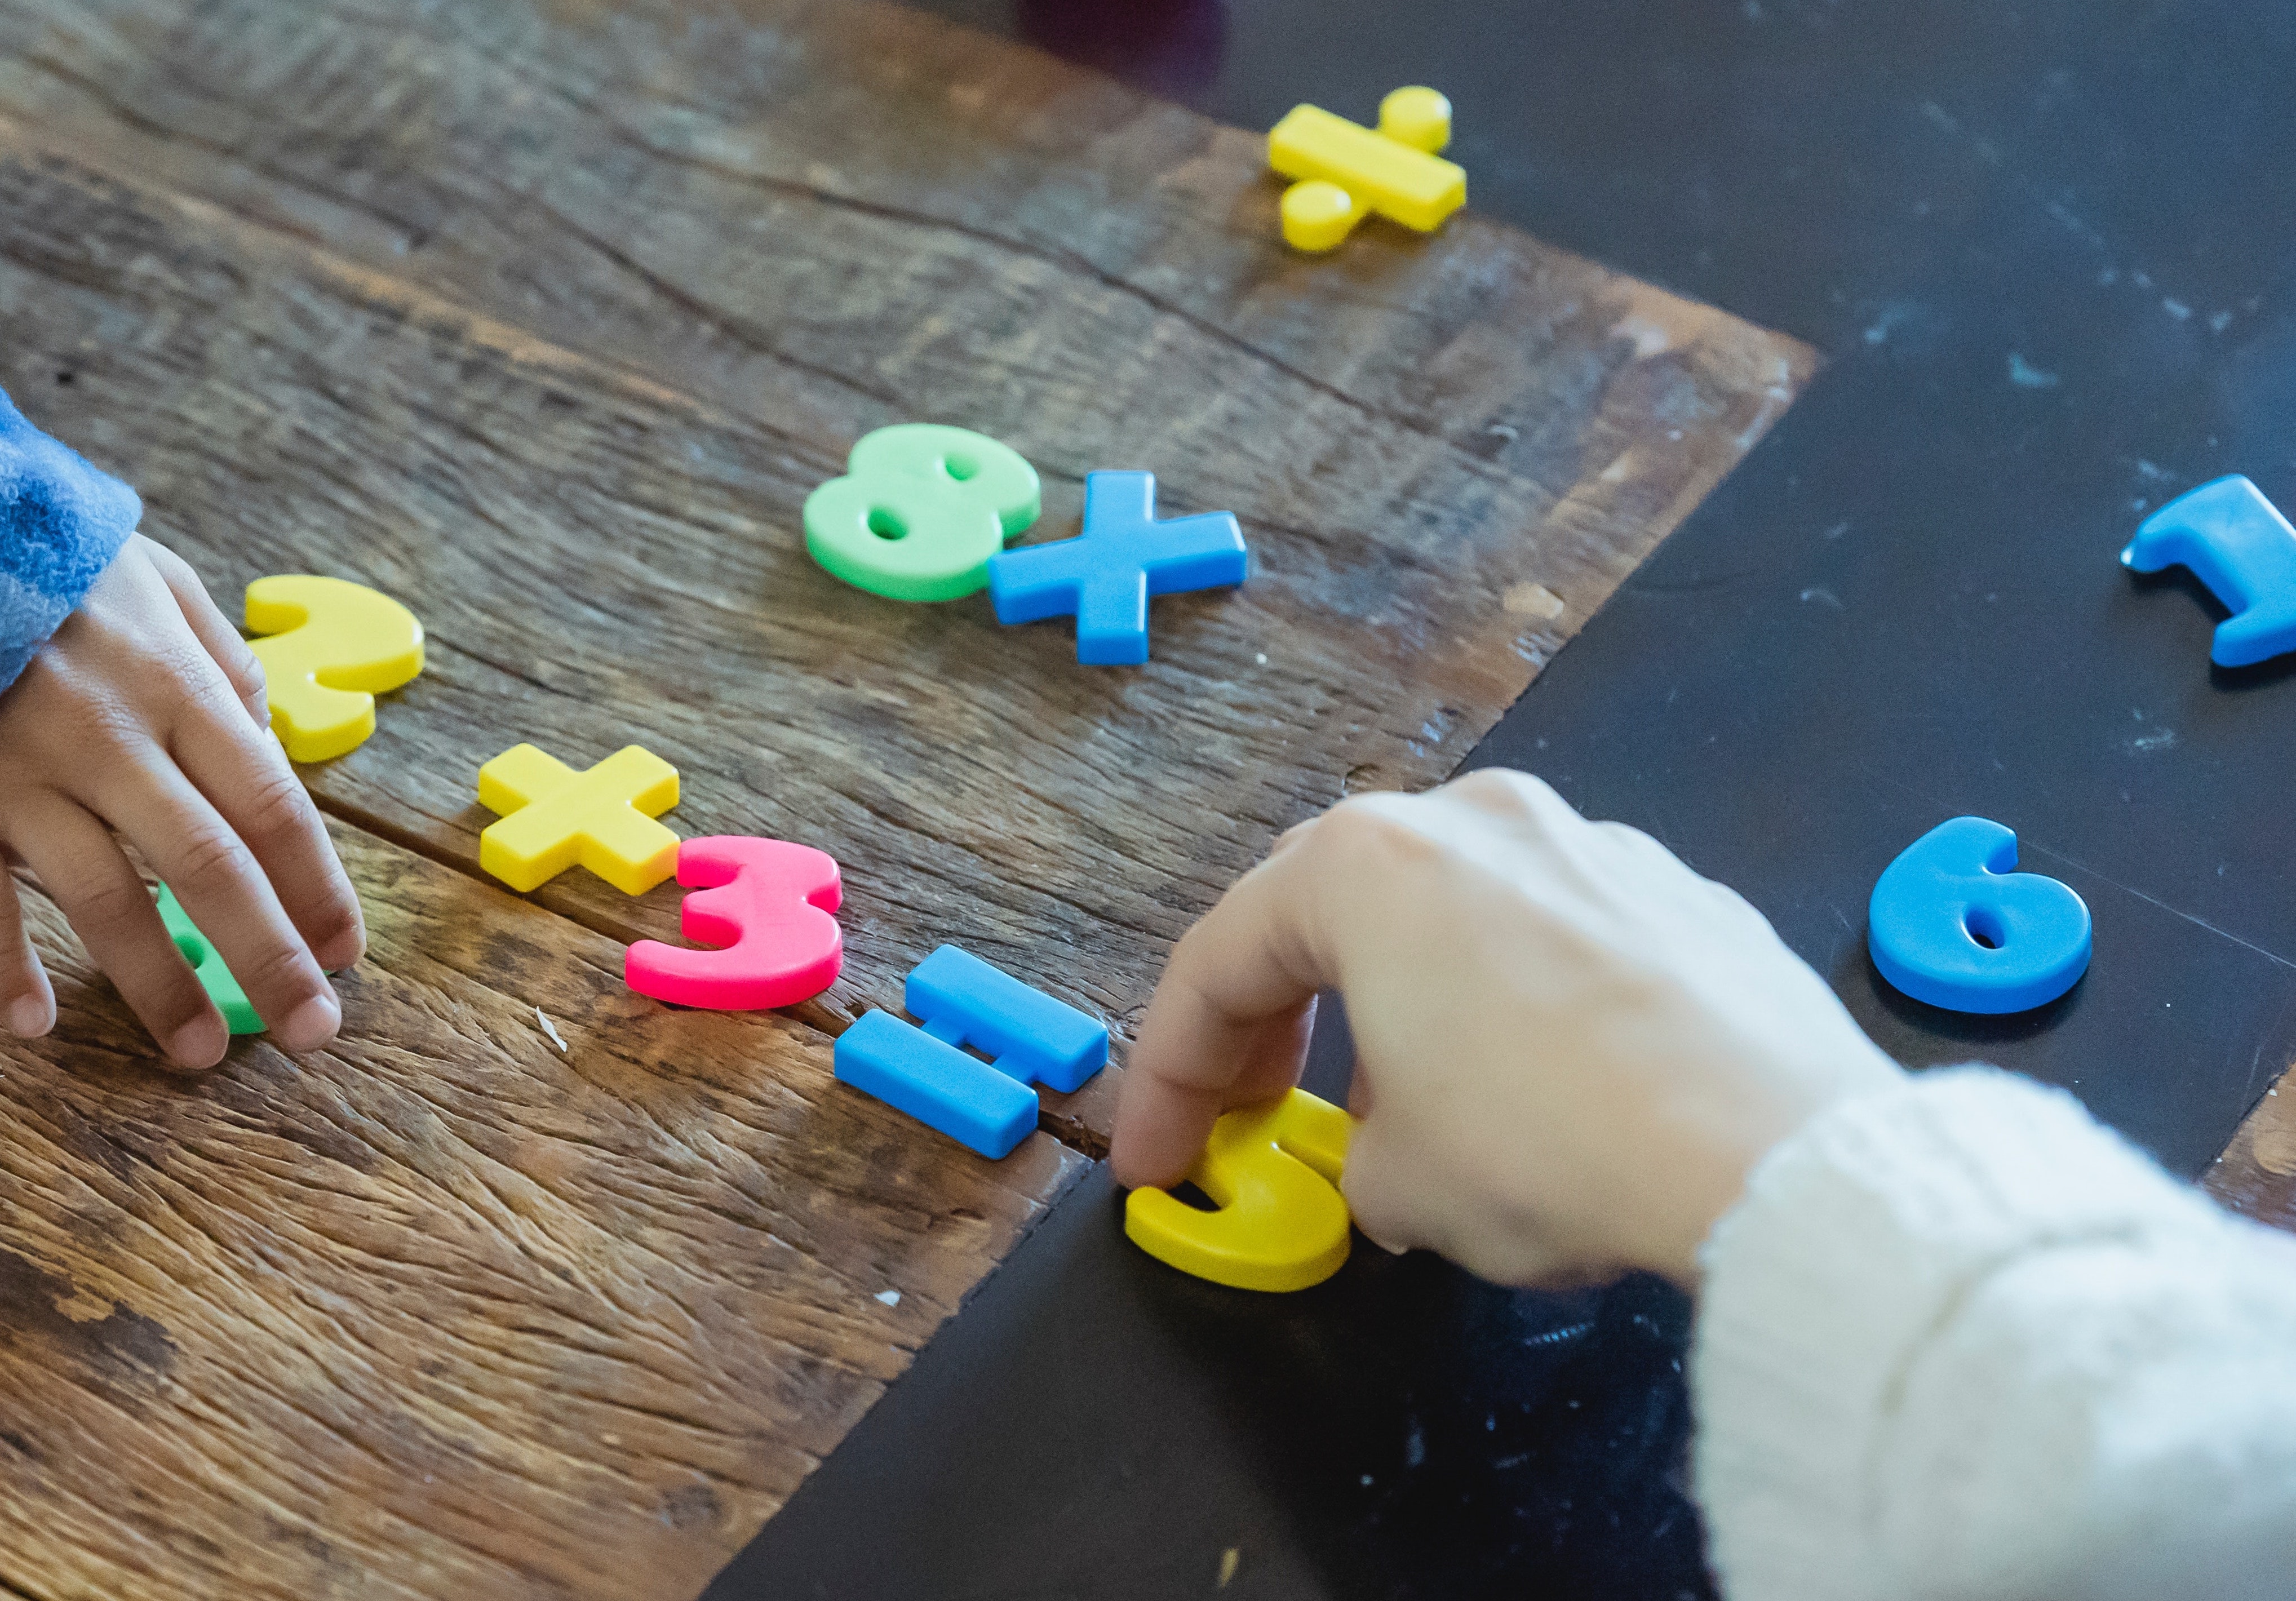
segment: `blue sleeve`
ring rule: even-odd
[[[0,691],[12,684],[35,652],[78,604],[135,528],[143,508],[135,492],[29,423],[0,391]]]

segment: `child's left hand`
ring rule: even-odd
[[[270,732],[261,667],[183,560],[139,534],[131,540],[0,700],[0,1018],[19,1037],[44,1035],[55,1022],[54,994],[25,932],[19,897],[4,862],[27,865],[170,1058],[181,1069],[205,1069],[221,1060],[229,1039],[223,1020],[167,934],[150,891],[114,835],[132,842],[225,959],[282,1049],[307,1051],[332,1040],[340,1023],[340,1006],[324,973],[355,965],[365,949],[361,909],[316,810]]]

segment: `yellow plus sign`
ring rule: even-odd
[[[627,746],[584,771],[577,772],[532,744],[521,743],[486,763],[479,771],[479,803],[501,816],[480,835],[480,867],[521,891],[530,891],[578,863],[629,895],[641,895],[673,874],[680,839],[655,817],[678,802],[678,775],[673,767],[637,745]]]
[[[1298,180],[1283,194],[1279,212],[1286,242],[1303,251],[1325,251],[1339,245],[1365,215],[1374,212],[1421,232],[1432,231],[1465,201],[1465,173],[1460,167],[1434,154],[1449,143],[1452,111],[1447,98],[1431,88],[1415,86],[1394,90],[1383,101],[1375,131],[1309,104],[1298,105],[1270,131],[1268,144],[1270,164],[1278,174]]]

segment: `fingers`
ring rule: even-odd
[[[1233,1105],[1271,1097],[1295,1083],[1305,1057],[1315,993],[1330,981],[1309,937],[1313,876],[1301,868],[1313,854],[1295,843],[1245,875],[1176,947],[1130,1055],[1111,1145],[1111,1159],[1119,1182],[1132,1185],[1177,1183],[1195,1161],[1218,1113]]]
[[[168,735],[168,745],[183,772],[251,853],[292,927],[321,969],[334,973],[355,965],[365,951],[362,910],[318,812],[277,742],[244,718],[219,689],[194,696]],[[273,1016],[250,986],[250,998],[266,1020]]]
[[[172,888],[192,920],[223,958],[280,1047],[291,1053],[314,1049],[332,1040],[340,1024],[340,1004],[308,948],[284,911],[254,852],[240,834],[176,767],[155,750],[143,765],[142,781],[113,796],[109,823],[134,842],[160,877]]]
[[[197,683],[186,685],[185,707],[164,737],[171,755],[253,853],[293,926],[322,968],[337,972],[355,965],[364,953],[363,915],[321,819],[270,729],[263,669],[254,654],[222,614],[193,570],[171,552],[152,543],[146,553],[175,598],[191,630],[220,671],[234,701],[226,701],[223,690]]]
[[[100,965],[178,1064],[203,1068],[219,1060],[228,1041],[223,1022],[166,932],[140,877],[109,828],[130,842],[174,889],[201,935],[233,972],[282,1049],[309,1050],[334,1038],[340,1007],[314,956],[347,966],[360,956],[364,936],[358,908],[317,816],[269,732],[259,665],[181,560],[138,536],[52,641],[53,670],[11,690],[6,734],[32,784],[7,786],[9,839],[53,893]],[[13,904],[0,955],[0,1008],[24,978]]]
[[[267,731],[270,726],[265,674],[258,659],[215,603],[193,570],[173,552],[138,534],[144,552],[169,590],[194,636],[224,675],[236,698],[250,716],[257,729]]]
[[[229,1040],[226,1026],[163,925],[151,893],[102,823],[84,809],[59,797],[48,796],[18,819],[14,844],[68,918],[95,963],[108,976],[173,1063],[184,1069],[203,1070],[220,1061]]]
[[[31,1039],[45,1034],[55,1023],[55,1008],[52,988],[24,928],[20,891],[4,861],[0,861],[0,1021],[16,1038]]]

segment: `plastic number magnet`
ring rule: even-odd
[[[968,1046],[992,1059],[999,1071],[1024,1083],[1038,1081],[1061,1093],[1075,1090],[1106,1065],[1110,1039],[1105,1025],[953,945],[943,945],[911,971],[905,987],[905,1008],[922,1022],[925,1032],[952,1046]]]
[[[1975,1014],[2008,1014],[2039,1006],[2062,995],[2082,976],[2091,958],[2091,915],[2076,891],[2045,874],[2015,872],[2017,839],[2012,830],[1983,817],[1964,817],[1948,821],[1922,836],[1896,858],[1877,881],[1869,906],[1869,950],[1882,976],[1908,996],[1941,1007]]]
[[[1002,1159],[1037,1126],[1038,1096],[1021,1081],[884,1011],[870,1011],[839,1037],[833,1050],[834,1077],[866,1092],[992,1159]]]
[[[1089,664],[1136,664],[1148,659],[1148,603],[1151,595],[1242,583],[1249,572],[1249,554],[1234,513],[1209,513],[1160,521],[1154,517],[1155,480],[1148,472],[1101,472],[1087,474],[1081,537],[1002,553],[988,562],[988,579],[998,621],[1010,625],[1073,613],[1077,620],[1078,660]]]
[[[834,916],[841,894],[839,865],[824,851],[785,842],[740,836],[711,836],[684,841],[676,857],[677,882],[693,890],[681,905],[681,928],[686,938],[722,948],[696,951],[647,940],[633,943],[626,952],[626,981],[637,992],[678,1005],[726,1010],[760,1009],[790,1006],[819,994],[834,981],[842,965],[841,933]]]
[[[157,903],[166,930],[186,961],[190,963],[201,984],[223,1017],[229,1033],[235,1036],[264,1032],[266,1027],[221,956],[200,932],[167,884],[158,886]]]
[[[1219,1206],[1216,1211],[1197,1211],[1160,1189],[1136,1188],[1126,1200],[1127,1236],[1158,1260],[1194,1276],[1238,1288],[1277,1292],[1304,1289],[1330,1277],[1348,1260],[1350,1215],[1338,1186],[1353,1125],[1346,1112],[1296,1088],[1269,1105],[1233,1111],[1218,1119],[1205,1150],[1187,1178]]]
[[[1079,1087],[1106,1064],[1109,1041],[1105,1025],[954,946],[942,946],[910,972],[903,1002],[922,1028],[881,1012],[871,1012],[839,1038],[834,1054],[835,1075],[990,1157],[1002,1158],[1035,1126],[1038,1100],[1031,1081],[1065,1092]],[[985,1062],[958,1047],[966,1046],[991,1059]]]
[[[1285,242],[1304,251],[1326,251],[1340,244],[1370,211],[1421,232],[1431,232],[1465,201],[1465,174],[1460,167],[1436,155],[1450,141],[1451,109],[1447,98],[1431,87],[1413,86],[1393,90],[1382,102],[1376,132],[1307,103],[1294,108],[1271,131],[1268,142],[1269,164],[1279,175],[1296,179],[1280,202]]]
[[[2214,480],[2178,497],[2145,519],[2120,559],[2131,571],[2150,573],[2177,563],[2188,567],[2234,614],[2216,628],[2210,655],[2216,664],[2228,668],[2252,664],[2296,648],[2296,530],[2246,477],[2235,474]]]
[[[404,605],[370,588],[334,578],[285,574],[257,579],[246,591],[246,627],[259,636],[248,642],[265,669],[273,727],[293,761],[319,762],[344,754],[364,742],[375,729],[374,695],[411,681],[423,667],[423,634],[420,623]]]
[[[899,424],[876,430],[857,440],[849,454],[847,474],[823,483],[807,498],[802,515],[808,551],[821,566],[846,582],[890,599],[910,602],[946,601],[973,594],[986,584],[988,560],[1036,521],[1041,506],[1037,472],[1014,449],[990,437],[962,428],[934,424]]]
[[[672,766],[634,744],[578,773],[531,744],[521,743],[485,764],[479,772],[479,802],[501,816],[480,834],[480,866],[520,891],[530,891],[570,866],[581,865],[629,895],[642,894],[671,875],[676,866],[679,838],[654,817],[678,802],[678,775]]]

